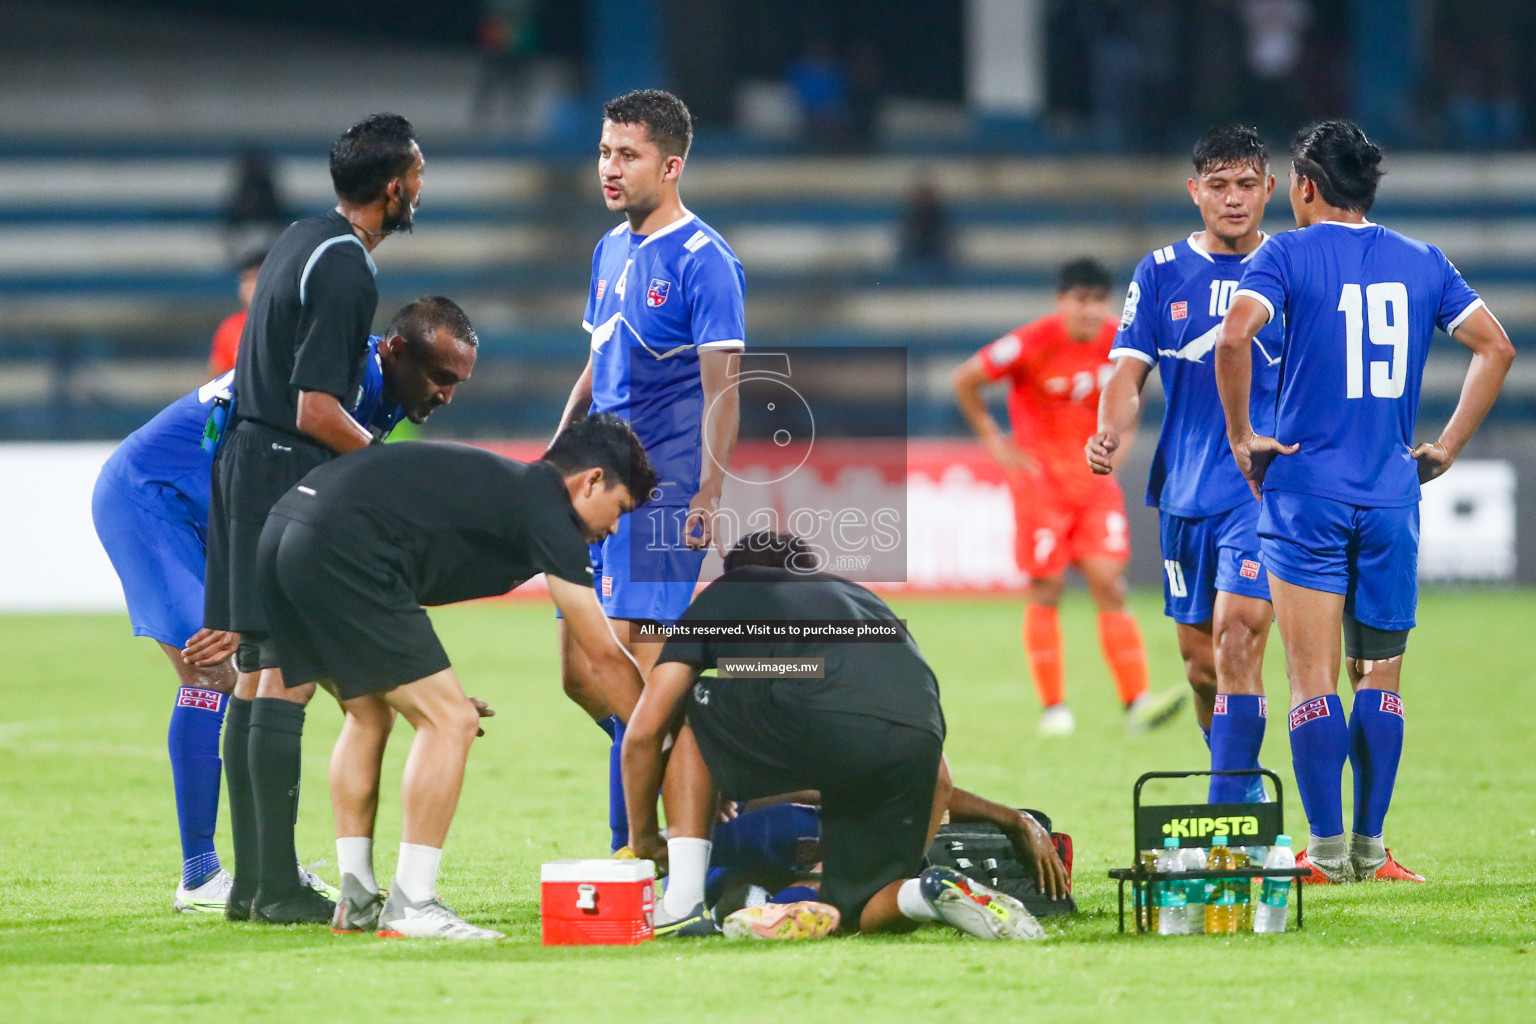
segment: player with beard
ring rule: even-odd
[[[598,166],[605,204],[626,219],[602,237],[593,256],[591,284],[583,325],[591,333],[589,361],[572,390],[561,421],[562,429],[590,404],[591,412],[613,412],[631,423],[661,479],[642,512],[622,519],[617,533],[593,548],[594,584],[605,612],[618,622],[618,635],[648,673],[662,645],[635,639],[631,623],[674,622],[689,605],[713,531],[713,521],[739,428],[739,397],[733,381],[744,340],[744,275],[726,240],[682,205],[677,189],[692,138],[692,117],[678,96],[654,89],[621,95],[605,105]],[[560,629],[562,676],[566,692],[611,736],[609,813],[612,849],[624,847],[628,833],[619,763],[623,728],[563,625]]]
[[[1218,331],[1244,269],[1269,237],[1259,229],[1274,183],[1264,142],[1254,128],[1222,124],[1203,133],[1193,150],[1194,173],[1186,185],[1205,229],[1147,255],[1138,266],[1128,293],[1111,356],[1117,366],[1098,403],[1098,431],[1087,441],[1088,464],[1095,474],[1108,474],[1119,462],[1140,415],[1140,393],[1153,365],[1158,366],[1167,402],[1148,484],[1146,502],[1159,510],[1166,615],[1175,621],[1179,647],[1194,694],[1197,720],[1210,751],[1212,770],[1258,769],[1267,711],[1262,678],[1263,657],[1273,612],[1257,534],[1258,508],[1228,450],[1212,355]],[[1262,433],[1272,429],[1279,372],[1280,325],[1271,322],[1255,338],[1251,417]],[[1261,777],[1212,776],[1209,793],[1212,803],[1264,799]]]
[[[209,525],[204,626],[242,634],[235,661],[240,674],[227,717],[224,754],[238,869],[227,908],[228,917],[283,923],[330,920],[331,901],[299,885],[293,871],[293,828],[299,787],[304,709],[314,687],[285,688],[270,639],[255,574],[256,545],[270,506],[308,471],[338,455],[367,446],[374,438],[346,414],[345,404],[361,384],[367,339],[378,300],[371,252],[391,234],[410,229],[422,187],[423,159],[410,122],[396,114],[374,114],[346,130],[331,149],[330,171],[338,202],[332,211],[294,223],[276,240],[259,274],[237,360],[232,428],[214,463]],[[473,346],[464,345],[443,380],[450,387],[467,376]]]
[[[239,635],[202,627],[212,441],[205,430],[216,407],[232,399],[234,374],[231,370],[175,402],[126,439],[105,463],[93,492],[92,515],[99,538],[121,580],[134,633],[155,639],[171,662],[180,682],[168,740],[183,852],[182,878],[172,906],[182,912],[224,911],[233,879],[222,869],[213,844],[220,785],[219,734],[236,674],[230,660]],[[419,424],[452,395],[440,382],[458,360],[459,345],[474,336],[435,330],[431,325],[449,315],[463,316],[450,299],[436,296],[420,298],[399,310],[383,336],[369,339],[363,386],[347,411],[375,437],[383,439],[403,417]],[[237,850],[255,838],[238,833]],[[248,808],[237,808],[236,821],[246,820]]]

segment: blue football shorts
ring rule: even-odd
[[[688,549],[682,538],[688,510],[686,506],[645,506],[621,517],[616,534],[591,547],[594,582],[601,606],[610,618],[674,623],[690,605],[707,551]]]
[[[130,490],[109,464],[98,477],[93,494],[92,513],[96,532],[121,582],[134,635],[146,636],[180,649],[202,626],[204,617],[204,576],[206,557],[206,522],[195,519],[180,493],[168,488]]]
[[[1367,626],[1382,630],[1404,630],[1414,628],[1418,588],[1419,505],[1415,504],[1397,507],[1366,507],[1307,494],[1265,490],[1258,528],[1265,565],[1277,578],[1296,586],[1345,595],[1345,612]]]
[[[1164,571],[1165,615],[1181,624],[1194,625],[1212,620],[1217,591],[1269,601],[1270,593],[1257,531],[1260,504],[1253,500],[1216,515],[1192,518],[1160,512],[1160,544]]]

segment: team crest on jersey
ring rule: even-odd
[[[1289,727],[1294,730],[1301,725],[1313,720],[1328,717],[1331,713],[1327,703],[1326,697],[1316,697],[1290,710]]]
[[[606,279],[599,279],[596,288],[596,298],[600,300],[605,294],[607,283]]]
[[[1179,320],[1186,319],[1188,314],[1188,303],[1185,301],[1171,303],[1170,311],[1172,320]]]
[[[1384,691],[1381,696],[1381,703],[1380,708],[1382,712],[1396,715],[1400,718],[1404,717],[1403,705],[1399,694]]]
[[[659,278],[652,278],[647,289],[647,305],[654,308],[662,306],[667,300],[670,288],[670,282]]]
[[[1129,286],[1119,325],[1119,329],[1123,331],[1131,326],[1135,318],[1140,297],[1140,290],[1138,284],[1133,280]]]
[[[1261,567],[1260,562],[1250,559],[1243,559],[1240,568],[1240,576],[1244,578],[1257,580]]]

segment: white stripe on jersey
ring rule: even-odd
[[[684,248],[690,252],[696,252],[710,241],[709,237],[703,230],[699,230],[684,244]]]
[[[335,236],[322,242],[313,250],[302,271],[299,283],[299,298],[302,306],[305,301],[307,280],[318,260],[328,248],[337,244],[351,242],[362,248],[369,268],[376,276],[377,272],[376,266],[364,243],[354,234],[350,234]]]

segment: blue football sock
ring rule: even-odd
[[[717,824],[712,830],[711,865],[734,869],[759,869],[794,870],[796,851],[800,841],[819,838],[819,817],[815,808],[801,804],[777,804],[744,813],[730,821]]]
[[[1323,837],[1341,836],[1343,832],[1342,805],[1342,772],[1350,750],[1350,733],[1338,695],[1330,694],[1305,701],[1291,710],[1289,718],[1293,765],[1301,800],[1314,836]]]
[[[168,748],[172,771],[183,858],[183,885],[191,889],[201,884],[220,867],[213,840],[218,814],[222,765],[220,754],[220,734],[227,704],[225,696],[214,690],[181,686],[168,730]]]
[[[625,728],[617,716],[613,715],[596,723],[611,737],[609,765],[609,822],[611,834],[611,849],[616,851],[628,844],[629,833],[622,774],[622,744]]]
[[[775,893],[769,898],[769,902],[777,904],[785,904],[806,901],[819,901],[819,890],[814,886],[798,884],[783,889]]]
[[[1211,729],[1204,728],[1202,727],[1200,731],[1204,742],[1209,751],[1212,746],[1212,734]]]
[[[1266,726],[1266,708],[1263,696],[1238,694],[1218,694],[1212,719],[1211,740],[1211,769],[1215,771],[1256,769]],[[1251,791],[1252,776],[1211,776],[1208,799],[1213,803],[1246,802]]]
[[[1350,724],[1350,756],[1354,778],[1354,833],[1369,837],[1380,837],[1383,832],[1384,820],[1390,805],[1402,749],[1405,723],[1402,701],[1399,694],[1373,689],[1363,689],[1356,692]]]

